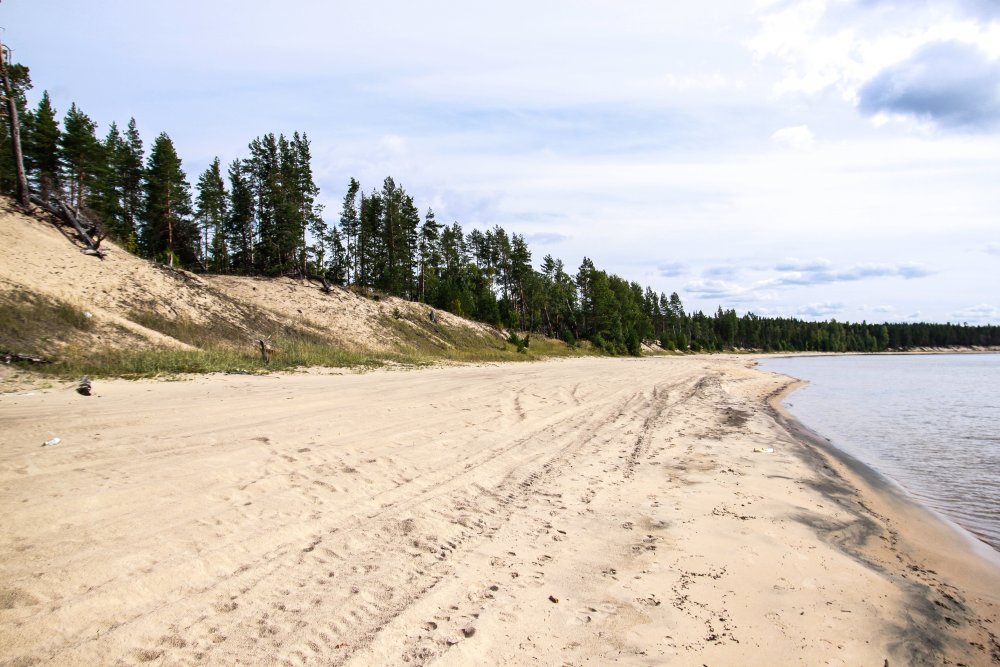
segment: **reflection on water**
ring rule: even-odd
[[[946,515],[1000,551],[1000,354],[805,357],[764,360],[760,368],[807,380],[811,383],[791,394],[784,403],[798,419],[859,460],[899,483],[920,501]]]

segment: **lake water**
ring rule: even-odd
[[[807,357],[765,359],[759,367],[811,382],[784,399],[789,411],[814,431],[829,439],[834,445],[902,486],[915,498],[969,530],[995,549],[1000,551],[1000,354],[954,354],[946,355],[902,355]]]

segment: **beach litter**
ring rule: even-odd
[[[57,445],[61,442],[61,438],[57,437],[53,437],[42,444],[42,446],[53,446]]]
[[[770,447],[766,448],[756,447],[753,450],[754,453],[773,453],[774,449]]]

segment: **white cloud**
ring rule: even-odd
[[[952,317],[959,322],[967,322],[975,324],[982,323],[995,322],[1000,319],[1000,308],[990,304],[983,303],[972,306],[953,312]]]
[[[821,302],[811,304],[801,307],[796,311],[798,315],[809,318],[826,318],[843,312],[847,306],[841,302]]]
[[[384,151],[390,154],[397,155],[406,151],[406,142],[403,137],[395,134],[384,134],[379,141],[379,147]]]
[[[778,143],[800,150],[810,147],[813,143],[815,138],[813,133],[807,125],[799,125],[779,129],[771,135],[771,139]]]
[[[659,276],[669,278],[680,276],[684,273],[686,268],[682,263],[676,262],[668,262],[666,263],[662,263],[657,266],[657,271]]]
[[[824,258],[818,258],[814,260],[802,260],[795,258],[788,258],[775,265],[775,270],[780,271],[820,271],[827,270],[833,265],[830,261]]]
[[[891,305],[885,304],[877,305],[872,306],[868,305],[863,305],[859,306],[859,310],[863,312],[870,312],[885,315],[895,312],[895,308]]]
[[[877,0],[792,0],[759,9],[759,31],[746,42],[758,61],[781,63],[783,73],[773,86],[775,93],[815,95],[830,90],[835,91],[845,100],[856,101],[861,87],[880,73],[911,58],[924,47],[935,42],[955,42],[978,48],[994,60],[1000,55],[1000,22],[990,21],[986,11],[969,11],[968,3],[914,2],[885,2]]]
[[[702,272],[703,278],[690,281],[684,286],[686,292],[708,298],[734,299],[776,290],[787,290],[793,288],[816,288],[839,284],[890,278],[916,279],[931,275],[932,271],[918,264],[908,263],[891,264],[885,263],[875,263],[851,265],[841,268],[836,268],[826,260],[801,261],[797,260],[785,260],[774,267],[777,274],[769,270],[755,270],[756,278],[740,281],[736,278],[745,271],[724,266],[712,266]],[[825,304],[837,303],[839,311],[845,308],[844,303],[830,301]],[[806,307],[819,307],[814,304]]]

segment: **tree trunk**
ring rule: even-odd
[[[20,127],[15,96],[9,77],[7,67],[7,53],[0,43],[0,76],[2,76],[8,111],[13,155],[17,176],[17,189],[18,201],[25,210],[30,211],[32,208],[30,200],[30,193],[24,168],[20,136]]]
[[[82,169],[78,173],[77,196],[76,201],[75,212],[78,216],[81,209],[84,205],[84,173]]]
[[[103,236],[98,235],[96,228],[94,232],[97,237],[96,243],[88,231],[82,224],[66,203],[61,199],[55,200],[58,206],[52,204],[42,199],[36,195],[31,195],[31,199],[34,203],[53,214],[61,217],[73,225],[77,232],[79,239],[89,247],[85,252],[103,259],[104,253],[99,250],[100,241],[103,240]]]
[[[168,235],[168,250],[169,266],[173,267],[174,262],[173,241],[173,230],[171,210],[171,187],[168,181],[167,186],[166,213],[166,219]]]

